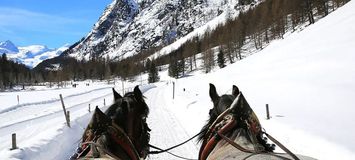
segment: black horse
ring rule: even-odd
[[[279,154],[273,153],[275,146],[267,143],[267,139],[264,135],[268,136],[268,138],[273,140],[274,138],[262,131],[261,125],[256,115],[247,102],[243,95],[235,85],[233,85],[232,94],[219,96],[214,85],[210,84],[209,94],[214,106],[209,112],[210,117],[206,125],[203,127],[199,136],[199,141],[203,141],[199,154],[199,160],[212,159],[252,159],[256,160],[267,159],[273,160],[282,159],[299,159],[299,157],[303,159],[314,159],[307,157],[298,155],[296,156],[280,143],[276,141],[274,142],[277,144],[289,154]]]
[[[142,93],[136,85],[133,92],[126,93],[123,97],[113,89],[114,99],[114,103],[103,113],[100,109],[96,108],[91,120],[83,135],[81,144],[76,154],[70,159],[93,159],[97,158],[104,159],[125,159],[135,160],[144,159],[147,157],[149,150],[148,144],[150,139],[149,128],[146,121],[149,111],[148,107],[144,100]]]

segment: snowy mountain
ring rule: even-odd
[[[18,52],[24,55],[27,55],[24,57],[31,58],[32,58],[36,56],[46,52],[50,51],[52,50],[47,47],[48,46],[42,45],[30,45],[32,46],[20,47],[19,48],[20,52]]]
[[[106,9],[99,20],[94,26],[92,30],[85,38],[81,40],[79,44],[67,53],[70,56],[79,59],[88,59],[93,56],[106,58],[108,56],[112,59],[119,60],[139,53],[145,50],[155,48],[161,48],[171,43],[204,25],[208,22],[218,17],[225,19],[232,17],[237,14],[240,9],[238,4],[238,0],[226,0],[222,1],[208,0],[203,0],[183,1],[179,0],[165,1],[143,0],[114,0]]]
[[[4,42],[0,42],[0,54],[6,53],[8,58],[18,62],[24,64],[29,67],[32,68],[34,67],[44,60],[49,59],[55,57],[59,55],[63,52],[68,49],[70,45],[68,44],[65,45],[57,49],[51,49],[44,45],[33,45],[22,47],[18,47],[8,40]]]
[[[8,40],[4,42],[0,42],[0,54],[7,53],[5,54],[10,53],[15,53],[19,52],[18,48],[10,41]]]
[[[45,47],[47,46],[39,45],[33,45],[25,47],[19,47],[20,52],[14,57],[12,58],[16,58],[16,60],[32,68],[34,67],[44,60],[52,58],[58,56],[63,52],[69,48],[67,47],[71,46],[67,44],[57,49],[52,49]]]

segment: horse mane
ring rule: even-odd
[[[201,131],[197,138],[198,140],[198,142],[202,142],[205,138],[205,136],[207,133],[209,129],[210,125],[212,125],[212,124],[217,118],[217,116],[211,116],[210,114],[210,118],[207,120],[207,122],[203,127],[201,130]]]
[[[209,118],[206,123],[201,130],[201,131],[197,138],[198,138],[198,142],[202,142],[200,141],[204,140],[205,136],[207,133],[209,129],[209,128],[212,124],[222,112],[230,106],[235,98],[235,96],[231,95],[222,95],[222,96],[218,98],[222,99],[222,104],[218,105],[218,108],[214,107],[211,110],[210,108],[209,115],[210,115]],[[213,104],[216,105],[218,104]]]

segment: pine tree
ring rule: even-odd
[[[177,58],[173,58],[172,60],[171,58],[168,69],[169,75],[170,77],[179,78],[178,63],[176,59]]]
[[[218,65],[220,68],[224,68],[225,66],[225,60],[224,53],[222,47],[220,47],[219,50],[219,52],[217,56],[217,61]]]
[[[145,71],[149,72],[149,71],[151,67],[151,63],[152,63],[150,59],[148,58],[145,63],[145,67],[144,65],[145,69]]]
[[[181,74],[183,77],[185,74],[185,60],[183,57],[178,63],[178,74],[182,73]]]
[[[151,83],[157,82],[161,79],[160,78],[158,74],[158,70],[156,66],[154,61],[152,62],[151,62],[149,71],[148,76],[148,82]]]

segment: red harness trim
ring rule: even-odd
[[[216,139],[216,136],[214,136],[207,139],[207,143],[204,142],[205,146],[204,144],[202,147],[203,148],[200,155],[199,160],[206,160],[209,155],[219,141],[220,140]],[[233,129],[236,125],[237,123],[235,119],[233,117],[230,121],[219,130],[217,131],[219,135],[220,134],[224,134],[228,132]],[[216,127],[211,127],[214,128]]]
[[[126,138],[126,140],[122,139],[123,138],[118,138],[112,134],[111,133],[111,138],[118,144],[119,144],[131,159],[132,160],[139,160],[139,158],[138,154],[134,151],[132,147],[135,147],[130,143],[128,143],[126,142],[130,140]]]
[[[123,129],[118,126],[114,123],[112,123],[112,127],[116,130],[118,131],[116,132],[111,132],[111,138],[118,144],[119,144],[128,155],[131,159],[132,160],[139,160],[139,155],[136,150],[134,145],[127,134],[123,131]]]

